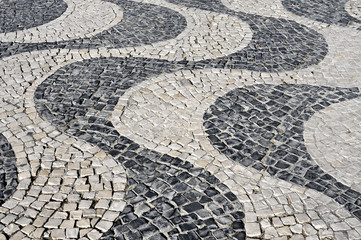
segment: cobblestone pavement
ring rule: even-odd
[[[361,1],[283,0],[88,0],[0,0],[0,239],[147,239],[154,240],[169,239],[182,240],[205,239],[305,239],[310,240],[361,239]]]

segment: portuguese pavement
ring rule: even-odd
[[[0,239],[79,239],[170,240],[221,239],[329,240],[361,239],[361,0],[112,0],[0,0]]]

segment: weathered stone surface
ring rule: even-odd
[[[361,225],[359,213],[360,173],[360,100],[359,96],[361,65],[360,13],[357,1],[321,1],[183,0],[118,0],[8,1],[0,2],[0,146],[0,175],[5,176],[0,184],[0,202],[0,238],[11,239],[241,239],[249,238],[282,239],[360,239]],[[239,158],[231,159],[236,151]]]

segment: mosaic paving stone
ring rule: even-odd
[[[38,26],[51,21],[57,18],[63,14],[67,8],[67,4],[62,0],[39,0],[35,1],[27,0],[18,0],[14,1],[10,0],[4,0],[0,2],[0,33],[17,31],[33,27]]]
[[[176,158],[138,147],[128,139],[122,139],[114,143],[127,147],[127,150],[116,159],[127,167],[128,179],[127,193],[125,197],[128,204],[121,213],[112,230],[105,234],[104,238],[114,237],[118,239],[129,238],[180,239],[205,239],[211,237],[217,237],[217,239],[245,239],[242,207],[237,198],[226,186],[208,172],[198,168],[194,168],[191,164]],[[131,145],[123,145],[126,141]]]
[[[223,12],[228,11],[230,10],[226,8],[220,0],[212,0],[208,1],[204,0],[194,0],[196,1],[188,0],[183,1],[177,0],[166,0],[171,3],[183,5],[188,7],[197,8],[210,11]]]
[[[316,164],[312,160],[304,144],[303,134],[304,130],[304,123],[316,112],[332,104],[352,99],[360,96],[358,88],[351,88],[347,89],[305,85],[255,85],[250,87],[233,90],[225,96],[218,99],[204,116],[204,126],[213,145],[223,153],[233,160],[238,162],[245,166],[250,166],[261,171],[265,170],[270,174],[282,179],[319,191],[333,198],[357,217],[361,219],[360,198],[360,193],[339,182],[333,177],[325,172]]]
[[[249,24],[253,32],[253,39],[246,48],[238,52],[223,58],[202,61],[201,64],[206,64],[206,67],[218,67],[235,69],[240,68],[245,68],[250,70],[259,71],[271,72],[289,70],[306,67],[313,64],[316,64],[322,60],[327,53],[327,44],[322,35],[308,28],[293,21],[282,19],[283,18],[264,17],[257,15],[240,12],[236,12],[229,10],[218,0],[206,1],[187,1],[167,0],[173,3],[215,12],[224,13],[238,17],[243,21]]]
[[[0,33],[0,38],[2,42],[34,43],[47,42],[52,42],[76,39],[81,38],[90,37],[100,33],[112,27],[122,20],[123,11],[118,5],[100,0],[91,0],[87,1],[77,0],[63,0],[68,6],[67,10],[59,17],[50,22],[31,28],[14,32]]]
[[[303,125],[303,143],[308,152],[304,152],[304,160],[322,169],[322,176],[332,176],[333,191],[340,190],[335,195],[315,191],[308,183],[323,184],[319,179],[307,181],[304,185],[272,176],[266,171],[248,167],[232,160],[212,145],[203,126],[203,114],[217,99],[236,89],[248,89],[255,84],[269,84],[274,87],[278,84],[311,84],[327,91],[338,88],[344,91],[361,86],[359,60],[360,31],[355,30],[360,24],[354,21],[347,27],[341,23],[329,24],[292,13],[282,5],[282,0],[268,1],[226,0],[195,1],[159,0],[92,0],[88,1],[64,0],[69,8],[58,17],[43,24],[14,32],[0,33],[0,131],[6,138],[16,156],[18,186],[12,195],[0,207],[0,239],[187,239],[205,238],[216,239],[361,239],[361,222],[351,205],[343,206],[342,199],[353,201],[361,190],[358,183],[358,173],[337,166],[350,163],[357,169],[358,120],[349,114],[358,109],[357,98],[338,101],[316,112]],[[345,9],[353,18],[358,18],[358,0],[351,0],[345,4]],[[347,144],[348,154],[338,142],[339,138],[348,138],[341,144]],[[341,126],[347,126],[352,131],[347,136]],[[335,118],[341,114],[355,122]],[[135,28],[140,21],[142,32]],[[306,179],[310,173],[306,172],[301,178]],[[226,210],[221,199],[226,199]],[[232,208],[239,211],[235,217]],[[297,92],[303,96],[303,88]],[[347,185],[345,190],[336,189]]]
[[[310,120],[305,123],[304,138],[307,149],[310,154],[320,167],[346,185],[351,186],[357,191],[361,192],[361,162],[358,160],[361,155],[361,135],[360,125],[361,119],[361,113],[359,109],[361,98],[355,99],[331,105],[313,115]]]
[[[328,52],[324,59],[318,64],[310,66],[303,70],[284,72],[283,76],[287,75],[292,76],[289,80],[297,79],[297,83],[308,83],[316,85],[337,86],[343,87],[354,86],[359,86],[359,64],[357,64],[359,56],[360,34],[355,28],[347,27],[347,28],[334,24],[328,24],[311,20],[307,18],[296,15],[286,10],[282,5],[281,0],[271,1],[258,1],[246,0],[242,1],[238,0],[223,0],[224,4],[228,7],[237,11],[241,10],[248,13],[257,14],[264,16],[269,16],[273,17],[282,16],[282,18],[295,21],[317,31],[325,38],[328,45]],[[303,79],[307,79],[305,82]]]
[[[207,59],[217,58],[222,56],[226,56],[244,49],[248,45],[252,39],[252,31],[247,23],[241,20],[237,17],[219,13],[196,9],[188,8],[166,2],[162,0],[151,0],[150,3],[156,3],[160,5],[177,11],[185,17],[187,22],[187,26],[183,32],[171,40],[154,43],[151,48],[147,46],[131,49],[129,54],[134,57],[138,56],[152,58],[162,58],[171,61],[178,60],[197,61]]]
[[[131,140],[121,136],[107,119],[120,97],[126,89],[154,74],[176,68],[175,64],[167,61],[147,59],[136,59],[128,61],[123,59],[99,59],[70,65],[60,70],[42,83],[35,92],[35,101],[39,114],[58,126],[60,130],[97,145],[113,157],[127,169],[128,181],[127,193],[125,198],[129,204],[120,215],[120,219],[115,222],[114,229],[103,237],[109,238],[108,234],[121,239],[126,236],[132,238],[148,238],[161,239],[167,236],[172,238],[187,239],[199,239],[212,236],[221,239],[245,239],[242,206],[232,192],[215,177],[185,161],[142,148]]]
[[[327,1],[321,0],[283,0],[282,3],[285,8],[293,13],[297,15],[303,16],[318,21],[330,24],[338,24],[344,26],[351,25],[349,24],[356,23],[361,24],[360,20],[353,17],[345,10],[345,5],[348,1],[342,0],[344,1],[334,0]]]
[[[211,10],[236,16],[248,23],[253,31],[253,40],[249,43],[248,47],[243,50],[225,57],[207,60],[198,63],[197,68],[211,67],[242,68],[259,71],[279,71],[303,68],[321,61],[327,53],[327,44],[322,36],[314,31],[293,21],[288,21],[283,19],[267,18],[255,15],[232,12],[226,9],[223,10],[215,8],[222,3],[215,2],[216,7],[202,7],[206,10]],[[3,43],[0,49],[4,49],[2,57],[8,56],[14,50],[18,52],[19,50],[24,51],[46,48],[51,48],[55,47],[60,48],[71,46],[71,48],[104,47],[113,47],[132,46],[142,44],[147,44],[153,42],[173,38],[183,30],[186,23],[177,14],[168,12],[169,10],[152,7],[148,5],[129,2],[125,3],[119,0],[116,3],[124,9],[124,20],[106,33],[101,34],[87,40],[81,40],[66,42],[35,44],[25,44],[10,46],[9,44]],[[159,29],[151,32],[147,31],[154,28]],[[178,19],[168,19],[170,15]],[[167,17],[166,21],[162,20],[162,16]],[[174,21],[179,24],[174,26]],[[148,24],[154,23],[153,27]],[[140,16],[137,14],[145,12]],[[158,19],[153,19],[156,15]]]
[[[349,222],[348,218],[358,222],[349,212],[333,199],[319,192],[269,176],[266,172],[244,167],[226,157],[213,148],[207,137],[202,125],[203,114],[207,108],[215,102],[218,96],[222,96],[231,90],[253,84],[248,82],[252,72],[242,71],[242,78],[239,77],[239,73],[231,70],[206,69],[197,71],[183,71],[157,76],[130,89],[122,96],[112,115],[112,121],[116,129],[132,140],[150,148],[191,162],[196,166],[204,167],[229,187],[245,206],[245,221],[252,224],[246,226],[247,237],[261,237],[267,239],[273,239],[287,232],[298,236],[303,229],[307,229],[308,237],[318,237],[322,239],[325,235],[332,236],[339,234],[333,230],[327,231],[327,226],[333,225],[337,222]],[[259,82],[267,81],[281,84],[285,81],[282,77],[269,79],[264,76],[259,78],[253,76],[254,81]],[[352,231],[354,226],[336,230],[342,232],[347,238],[356,237]],[[294,224],[286,225],[275,221],[281,218],[299,219]],[[343,180],[337,175],[332,174],[338,181]],[[356,185],[352,185],[355,190],[359,190]],[[319,163],[319,158],[312,158]],[[341,103],[348,103],[353,100],[349,100]],[[337,105],[332,103],[328,108]],[[328,167],[326,172],[331,173]],[[310,222],[315,222],[311,227]],[[354,150],[351,145],[350,149]]]
[[[4,203],[4,201],[8,199],[14,192],[18,184],[17,177],[16,159],[15,154],[11,146],[3,134],[0,134],[0,205]]]
[[[237,68],[253,70],[253,71],[274,72],[304,68],[310,65],[317,64],[324,58],[328,51],[327,44],[322,36],[312,30],[293,22],[282,19],[270,18],[264,18],[256,16],[246,18],[242,18],[242,20],[249,23],[251,28],[254,32],[252,41],[247,47],[240,51],[223,58],[202,61],[206,67],[211,67],[237,69]]]
[[[135,46],[154,43],[152,42],[162,41],[174,38],[183,31],[187,24],[184,17],[176,12],[164,7],[122,0],[108,0],[123,9],[123,20],[110,29],[89,38],[80,39],[69,41],[65,41],[45,43],[0,43],[0,58],[1,58],[26,51],[30,51],[55,48],[68,48],[73,49],[106,47],[107,48],[117,48]]]

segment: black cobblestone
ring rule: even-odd
[[[361,96],[358,88],[336,88],[321,86],[301,85],[269,85],[265,84],[236,89],[219,98],[204,115],[204,126],[211,142],[216,148],[231,159],[240,163],[246,167],[250,166],[260,171],[265,170],[270,174],[284,180],[314,189],[333,198],[348,209],[352,206],[351,211],[355,216],[359,216],[361,209],[357,204],[360,199],[360,193],[340,183],[334,178],[325,172],[313,161],[304,144],[303,133],[303,123],[311,118],[314,113],[332,104],[356,98]]]
[[[15,154],[12,147],[3,134],[0,133],[0,205],[2,205],[15,191],[18,184],[18,177]]]
[[[130,235],[145,238],[155,238],[162,233],[170,239],[200,239],[198,231],[202,229],[218,239],[238,239],[243,236],[244,228],[240,229],[238,224],[236,229],[231,227],[232,222],[242,220],[233,216],[243,208],[240,202],[230,195],[229,189],[208,172],[180,159],[161,154],[144,148],[122,136],[113,127],[107,119],[110,115],[118,98],[124,93],[126,89],[142,81],[155,74],[185,68],[183,64],[163,60],[143,59],[124,59],[109,58],[86,61],[66,66],[44,81],[37,89],[35,95],[36,107],[40,115],[50,121],[62,131],[68,133],[97,145],[115,158],[127,169],[128,185],[125,199],[128,205],[121,214],[111,230],[104,235],[104,239],[123,239]],[[97,102],[108,102],[109,99],[116,99],[107,109],[96,110]],[[122,71],[106,72],[102,69],[118,69],[114,66],[121,66]],[[221,195],[231,196],[232,201]],[[165,225],[170,225],[166,230],[162,230]],[[134,209],[139,209],[136,215]],[[166,219],[170,222],[159,221]],[[66,73],[73,72],[72,76]],[[97,97],[97,101],[92,100]]]
[[[0,3],[0,33],[5,33],[18,31],[42,25],[51,21],[61,16],[65,12],[67,8],[67,4],[62,0],[16,0],[15,1],[9,0],[2,0]]]
[[[285,8],[289,11],[297,15],[309,18],[318,21],[330,24],[337,24],[343,26],[347,26],[353,23],[361,24],[361,21],[351,16],[345,9],[345,4],[349,1],[345,0],[326,0],[328,1],[320,0],[283,0],[282,3]]]
[[[198,0],[190,2],[186,1],[172,1],[170,2],[236,16],[249,24],[253,32],[253,38],[245,49],[227,56],[214,59],[210,59],[188,64],[192,68],[221,68],[244,69],[267,72],[276,72],[303,68],[320,62],[328,52],[327,44],[323,36],[315,31],[293,21],[280,18],[267,17],[239,12],[235,12],[225,8],[220,2],[213,0],[206,4]],[[171,10],[158,6],[121,0],[108,0],[118,5],[124,9],[124,19],[114,27],[89,39],[81,39],[72,41],[32,44],[0,43],[0,58],[25,51],[58,48],[96,48],[100,47],[113,48],[136,46],[174,38],[186,28],[186,21],[183,16]],[[104,103],[99,103],[98,108],[105,107]]]
[[[172,39],[181,33],[187,25],[186,20],[182,15],[170,9],[154,5],[122,0],[108,0],[106,1],[116,4],[122,8],[124,13],[123,20],[113,27],[98,34],[92,37],[66,41],[39,43],[0,43],[0,58],[28,51],[59,48],[73,49],[94,48],[104,47],[107,48],[118,48],[136,46],[150,44],[154,42],[162,41]]]
[[[280,18],[267,17],[235,11],[228,9],[218,0],[212,0],[208,1],[200,0],[187,0],[183,1],[175,0],[167,0],[169,2],[190,7],[232,15],[249,24],[253,34],[252,40],[247,47],[238,52],[229,55],[229,56],[201,61],[195,65],[197,67],[243,69],[266,72],[276,72],[303,68],[319,62],[324,58],[328,51],[326,41],[322,35],[311,29],[294,21]]]
[[[154,76],[184,70],[213,69],[245,69],[257,74],[261,72],[279,72],[296,70],[320,63],[328,53],[328,45],[323,35],[308,27],[288,19],[268,17],[231,10],[223,5],[221,0],[166,0],[171,3],[233,16],[246,23],[252,31],[252,39],[246,47],[239,51],[226,56],[198,61],[172,61],[144,58],[103,58],[87,60],[62,67],[37,87],[34,99],[39,115],[57,127],[60,132],[98,146],[127,170],[127,184],[124,198],[126,205],[109,231],[103,234],[102,239],[149,239],[153,240],[170,239],[246,239],[243,207],[235,194],[208,171],[194,166],[189,162],[145,148],[125,137],[114,128],[110,118],[119,98],[130,88]],[[342,183],[321,169],[312,159],[305,146],[303,137],[304,122],[309,120],[314,113],[334,104],[361,96],[358,88],[335,88],[323,86],[297,85],[272,85],[262,84],[233,90],[215,102],[204,115],[204,127],[212,144],[227,157],[244,166],[267,172],[280,179],[319,191],[333,199],[361,221],[361,194]],[[176,11],[161,6],[124,0],[103,0],[118,5],[123,11],[123,19],[114,26],[92,37],[61,41],[36,43],[0,42],[0,58],[37,50],[56,49],[96,49],[100,47],[110,49],[140,46],[173,39],[187,28],[186,18]],[[0,33],[19,31],[42,25],[60,17],[68,8],[63,0],[4,0],[0,1]],[[283,0],[282,4],[290,12],[320,22],[345,26],[360,24],[361,21],[350,16],[344,8],[346,1],[298,0]],[[0,206],[15,192],[18,182],[15,153],[4,135],[0,134]],[[12,234],[9,226],[6,230],[8,238]],[[54,237],[46,230],[44,237]],[[17,76],[10,74],[18,82]]]

